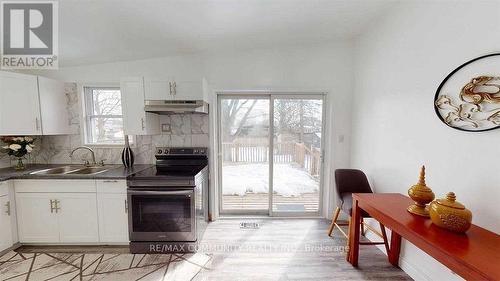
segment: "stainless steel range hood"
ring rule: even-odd
[[[165,114],[188,113],[195,113],[208,114],[208,104],[202,100],[145,100],[145,111],[148,112],[167,115]]]

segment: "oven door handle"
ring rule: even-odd
[[[187,190],[167,191],[142,191],[130,190],[129,188],[128,192],[129,194],[136,195],[191,195],[194,193],[193,190]]]

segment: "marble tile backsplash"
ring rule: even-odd
[[[154,157],[155,147],[162,146],[180,147],[181,146],[196,146],[209,147],[209,123],[208,115],[194,114],[176,114],[174,115],[164,115],[160,116],[160,124],[162,128],[160,135],[146,136],[135,136],[134,142],[131,146],[136,158],[135,163],[140,164],[153,164],[155,160]],[[86,160],[90,160],[90,154],[84,150],[80,150],[74,153],[72,159],[69,156],[72,150],[77,147],[83,145],[83,140],[80,127],[81,105],[78,96],[77,87],[75,83],[67,83],[65,88],[68,104],[68,109],[70,113],[70,122],[74,128],[75,135],[42,136],[36,137],[35,145],[35,149],[28,158],[28,162],[32,163],[49,164],[79,164]],[[105,159],[105,164],[121,164],[121,154],[123,147],[99,147],[97,145],[94,149],[97,161]],[[10,166],[14,163],[7,157],[0,157],[0,167]]]

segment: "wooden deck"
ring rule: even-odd
[[[287,197],[275,194],[273,199],[274,201],[273,211],[286,211],[309,212],[317,212],[319,208],[319,192],[313,193],[305,193],[299,196],[293,196]],[[238,195],[223,195],[223,210],[227,211],[234,210],[268,210],[269,198],[267,193],[250,193],[242,196]]]

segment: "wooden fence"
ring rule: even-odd
[[[309,148],[304,143],[286,142],[282,142],[278,143],[274,143],[274,150],[273,157],[274,163],[296,163],[309,172],[310,175],[315,176],[319,176],[321,161],[321,153],[316,147]],[[222,148],[223,158],[225,162],[234,162],[259,163],[268,162],[269,154],[269,146],[261,144],[222,143]]]

